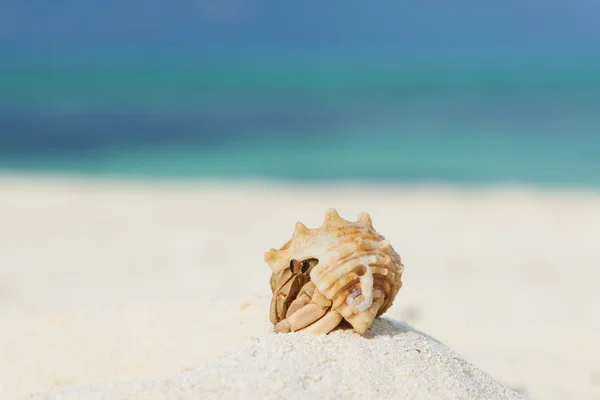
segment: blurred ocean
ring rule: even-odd
[[[288,180],[348,180],[473,183],[526,183],[544,185],[600,185],[600,63],[529,64],[407,63],[364,64],[337,62],[271,63],[193,63],[172,61],[160,64],[96,66],[86,65],[0,66],[0,172],[53,173],[114,177],[159,178],[264,178]]]

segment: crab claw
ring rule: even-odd
[[[285,318],[289,307],[297,296],[300,291],[301,287],[300,277],[289,270],[284,270],[276,283],[272,278],[271,285],[274,295],[271,302],[269,315],[271,323],[276,324]]]

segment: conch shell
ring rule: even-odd
[[[383,314],[392,304],[402,285],[401,278],[404,268],[400,257],[385,238],[373,228],[370,216],[366,213],[361,213],[357,222],[345,221],[334,208],[326,212],[325,222],[320,228],[310,229],[300,222],[296,224],[292,239],[279,250],[272,249],[265,254],[265,260],[272,269],[271,287],[274,295],[271,310],[271,320],[279,332],[302,330],[325,333],[335,328],[343,317],[360,335],[364,334],[375,318]]]

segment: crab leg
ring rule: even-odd
[[[302,289],[300,294],[296,300],[292,302],[288,310],[286,318],[276,324],[275,328],[276,332],[283,333],[292,331],[305,330],[309,332],[320,333],[327,333],[334,328],[341,320],[341,315],[334,311],[329,310],[332,302],[320,293],[312,282],[308,282]]]
[[[339,325],[343,317],[336,311],[330,310],[320,319],[314,323],[301,330],[303,332],[307,332],[317,334],[327,334]]]

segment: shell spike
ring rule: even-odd
[[[297,237],[305,237],[310,235],[311,234],[311,230],[305,226],[302,222],[297,222],[295,226],[294,236]]]
[[[371,218],[369,214],[364,212],[362,213],[360,213],[358,220],[360,222],[372,228],[373,227]]]
[[[278,253],[280,253],[281,252],[275,249],[271,249],[271,250],[265,253],[264,257],[265,261],[269,264],[278,258]]]
[[[387,239],[385,240],[383,240],[380,244],[380,249],[382,250],[391,249],[391,245],[389,240]]]
[[[325,222],[333,221],[338,222],[345,222],[345,221],[339,214],[336,209],[332,208],[331,208],[327,210],[325,217]]]
[[[271,250],[265,253],[264,258],[265,262],[274,270],[276,270],[280,260],[284,258],[285,258],[285,252],[280,250],[272,249]]]

